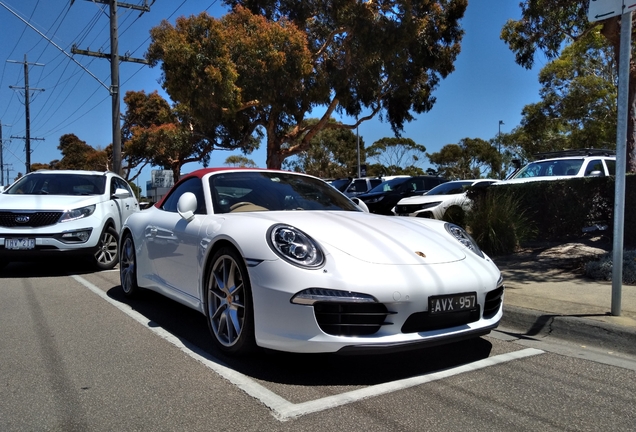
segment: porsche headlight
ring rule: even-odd
[[[483,253],[477,244],[471,236],[462,228],[454,224],[446,223],[445,227],[448,233],[463,245],[470,250],[480,257],[484,258]]]
[[[68,210],[63,214],[59,221],[60,222],[67,222],[76,220],[87,217],[93,214],[97,205],[88,206],[76,209]]]
[[[321,267],[324,262],[324,255],[317,243],[309,236],[293,226],[285,225],[274,225],[269,229],[267,237],[269,245],[276,254],[288,262],[301,267],[313,269]]]

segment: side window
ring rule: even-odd
[[[370,182],[370,189],[374,188],[383,182],[382,181],[381,179],[371,179]]]
[[[111,195],[115,193],[116,189],[124,189],[128,191],[131,195],[131,196],[135,196],[134,195],[128,183],[121,179],[116,177],[113,177],[111,181]]]
[[[608,175],[615,175],[616,171],[616,164],[615,160],[607,159],[606,158],[605,162],[608,171]]]
[[[585,176],[589,176],[592,172],[596,171],[600,171],[602,176],[606,175],[605,174],[604,168],[602,162],[602,160],[590,160],[588,164],[585,171]]]
[[[201,180],[198,178],[190,178],[182,183],[172,191],[170,195],[169,195],[161,208],[166,211],[177,213],[177,204],[179,199],[184,193],[189,192],[193,193],[196,197],[198,206],[194,214],[206,214],[205,199]]]
[[[364,179],[357,179],[359,180],[354,180],[353,184],[348,188],[348,192],[364,192],[367,190],[366,187],[366,180]]]

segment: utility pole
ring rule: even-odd
[[[37,63],[28,63],[26,54],[25,53],[23,62],[8,60],[6,62],[15,63],[23,63],[24,67],[24,76],[25,86],[21,87],[9,86],[11,89],[24,90],[25,98],[25,110],[26,132],[26,137],[11,137],[16,138],[25,139],[26,164],[26,173],[30,173],[31,162],[30,158],[31,154],[31,140],[43,140],[43,138],[31,138],[30,133],[30,91],[44,91],[44,89],[36,88],[29,88],[29,64],[37,66],[44,66],[43,64]]]
[[[120,112],[119,61],[124,61],[148,64],[147,60],[132,58],[127,55],[120,57],[118,51],[118,30],[117,7],[123,7],[141,11],[142,13],[151,11],[146,0],[144,0],[144,5],[137,5],[125,3],[121,3],[116,0],[90,0],[95,3],[108,4],[110,7],[110,35],[111,53],[107,54],[85,50],[80,50],[74,45],[70,51],[74,54],[79,54],[110,59],[111,65],[111,83],[110,90],[112,101],[112,117],[113,171],[118,174],[122,174],[121,158],[121,135]]]
[[[0,119],[0,186],[4,186],[4,171],[3,152],[3,142],[2,127],[2,123]]]

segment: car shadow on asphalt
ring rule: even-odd
[[[398,353],[348,356],[333,354],[305,354],[287,353],[261,349],[249,356],[236,358],[225,355],[214,345],[205,317],[198,312],[151,291],[143,291],[133,298],[126,297],[119,285],[107,290],[107,295],[114,300],[126,304],[149,320],[149,325],[160,327],[169,332],[198,353],[202,353],[208,360],[225,365],[236,371],[255,379],[281,384],[306,385],[371,385],[428,374],[434,372],[472,363],[490,357],[493,344],[482,338],[475,338],[449,344],[411,350]]]
[[[0,278],[10,278],[49,277],[62,277],[71,274],[85,274],[94,273],[98,271],[90,260],[76,257],[68,258],[56,257],[26,261],[18,261],[9,263],[4,267],[0,269]]]

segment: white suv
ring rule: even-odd
[[[545,153],[538,155],[540,159],[530,163],[518,170],[512,173],[505,181],[500,183],[517,183],[542,180],[550,180],[565,179],[575,177],[606,176],[615,175],[616,158],[614,150],[581,149],[558,152]]]
[[[139,205],[128,183],[121,177],[111,172],[64,170],[40,170],[24,175],[0,194],[0,267],[12,261],[21,261],[52,254],[78,254],[90,257],[97,269],[112,269],[118,263],[118,242],[120,229],[128,216],[139,209]]]

